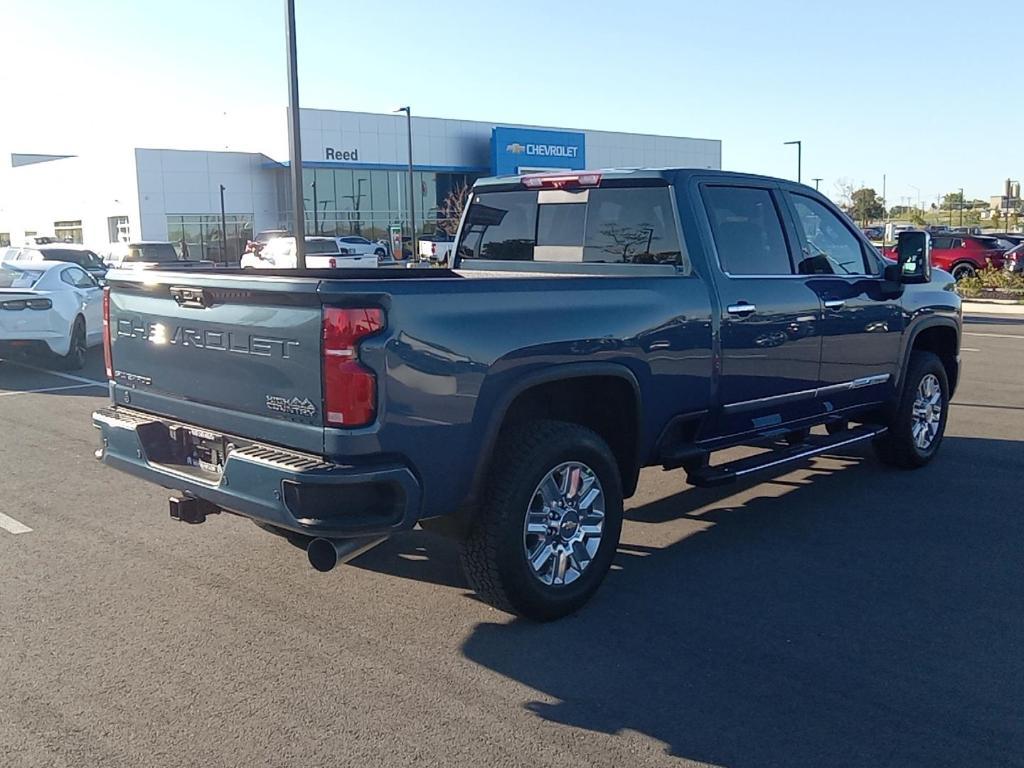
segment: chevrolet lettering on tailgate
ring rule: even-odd
[[[277,337],[245,334],[211,328],[191,328],[181,325],[171,325],[158,322],[145,321],[140,318],[127,318],[117,320],[117,337],[136,339],[159,345],[174,345],[257,356],[289,359],[292,352],[300,346],[297,340]]]

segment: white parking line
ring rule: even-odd
[[[92,385],[107,388],[107,382],[95,380],[83,377],[51,370],[16,361],[6,360],[8,364],[34,371],[54,376],[71,381],[78,382],[85,385]]]
[[[94,383],[82,384],[74,384],[52,387],[24,390],[4,391],[0,393],[0,397],[38,393],[44,393],[85,388],[99,386]]]
[[[963,335],[970,336],[980,336],[997,338],[1020,339],[1024,339],[1024,335],[1005,334],[993,333],[971,332],[964,332]]]
[[[980,349],[974,348],[965,347],[961,347],[961,351],[966,352],[980,352]]]
[[[12,534],[21,534],[31,532],[32,529],[16,520],[0,512],[0,527]]]

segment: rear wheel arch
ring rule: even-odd
[[[607,442],[615,455],[620,472],[624,494],[628,497],[634,493],[642,460],[639,442],[642,422],[641,399],[639,383],[630,369],[620,364],[584,363],[558,367],[522,377],[504,395],[492,410],[480,450],[471,490],[471,498],[477,498],[501,434],[516,425],[533,419],[551,419],[579,424],[593,430]]]

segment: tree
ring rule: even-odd
[[[991,220],[994,226],[998,227],[1000,223],[1001,219],[1001,213],[999,209],[994,209],[991,216]]]
[[[453,236],[456,232],[470,193],[470,186],[463,184],[450,191],[438,209],[437,214],[437,229]]]
[[[880,198],[873,188],[862,188],[853,191],[850,197],[849,211],[855,220],[864,224],[885,217],[885,208]]]
[[[926,224],[926,221],[921,210],[917,209],[914,209],[910,217],[911,223],[918,226],[922,226]]]
[[[942,210],[960,209],[964,202],[962,193],[958,191],[945,194],[941,206]]]
[[[833,198],[839,207],[848,212],[852,210],[852,199],[854,191],[854,184],[847,178],[838,178],[835,183],[835,194]]]

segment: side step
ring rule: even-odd
[[[875,425],[864,425],[832,435],[812,435],[804,442],[798,445],[785,447],[717,466],[704,466],[687,472],[687,480],[691,485],[703,487],[713,487],[727,484],[747,475],[801,461],[817,455],[872,439],[887,432],[887,427]]]

